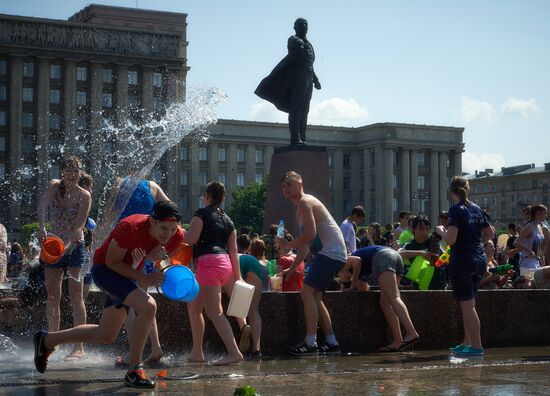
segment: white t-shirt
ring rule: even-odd
[[[356,237],[353,225],[353,223],[345,219],[340,226],[348,252],[351,253],[355,252],[357,250],[356,245]]]

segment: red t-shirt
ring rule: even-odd
[[[300,291],[303,285],[304,271],[304,264],[305,263],[301,262],[296,269],[293,275],[287,280],[283,280],[282,290],[283,292],[296,291]],[[294,263],[296,256],[292,254],[285,256],[281,256],[278,260],[278,265],[282,267],[282,269],[286,269],[290,267]]]
[[[120,221],[111,232],[109,236],[99,248],[95,252],[93,260],[94,265],[106,265],[106,256],[108,248],[113,238],[119,247],[127,250],[123,259],[124,262],[131,266],[133,263],[132,253],[134,249],[141,248],[148,254],[159,242],[151,236],[149,232],[150,222],[150,215],[135,214],[125,218]],[[184,236],[184,231],[178,224],[177,232],[164,247],[171,255],[176,250],[179,244],[183,242]],[[143,266],[143,260],[135,269],[139,271]]]

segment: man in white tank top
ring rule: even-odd
[[[347,255],[345,243],[341,232],[337,224],[324,205],[312,195],[304,193],[301,175],[292,171],[287,173],[281,178],[282,194],[297,207],[297,216],[302,228],[302,234],[292,241],[276,238],[277,245],[285,249],[290,248],[298,249],[297,257],[293,265],[282,272],[285,277],[291,277],[299,263],[303,261],[310,251],[314,256],[307,274],[304,280],[304,285],[300,293],[304,308],[304,313],[306,324],[306,336],[304,341],[289,350],[292,355],[340,354],[341,350],[333,332],[330,316],[322,300],[322,296],[337,273],[343,268]],[[316,341],[317,327],[319,323],[326,337],[325,343],[318,345]],[[314,242],[318,238],[322,247],[318,250],[313,248]]]

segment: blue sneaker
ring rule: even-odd
[[[464,344],[460,344],[454,347],[450,348],[449,347],[449,352],[454,353],[463,351],[464,349],[468,347],[468,346]]]
[[[460,351],[453,352],[456,356],[473,357],[477,357],[484,356],[484,352],[483,348],[474,348],[470,346],[467,346],[467,347]]]

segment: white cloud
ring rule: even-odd
[[[278,110],[275,106],[270,103],[266,101],[262,101],[253,105],[250,113],[253,120],[258,121],[278,122],[283,123],[288,122],[288,118],[287,114]]]
[[[478,100],[470,97],[464,96],[461,102],[461,115],[462,121],[467,123],[470,122],[481,120],[481,121],[490,122],[494,121],[498,115],[496,110],[490,103]]]
[[[312,101],[310,105],[310,110],[308,120],[308,124],[348,126],[359,126],[366,123],[370,113],[367,108],[363,107],[354,99],[331,98],[318,102]],[[285,123],[288,122],[288,115],[278,110],[270,103],[266,101],[262,101],[253,105],[250,112],[252,119],[259,121],[281,122]]]
[[[347,126],[359,126],[362,124],[366,123],[369,113],[368,109],[362,106],[354,99],[330,98],[317,103],[313,102],[310,109],[309,118],[309,123],[313,124]]]
[[[513,115],[519,115],[522,117],[527,118],[531,116],[540,112],[541,110],[540,106],[537,104],[535,99],[524,100],[520,99],[512,98],[508,98],[501,107],[500,110],[502,114]]]
[[[506,162],[503,156],[499,154],[491,153],[485,153],[478,155],[475,154],[466,150],[462,156],[462,164],[463,172],[473,173],[477,170],[493,169],[495,172],[500,171],[501,167],[506,166]]]

